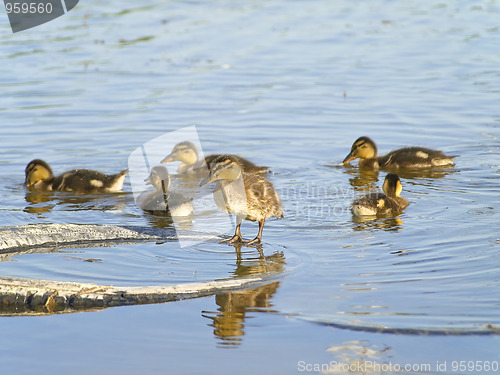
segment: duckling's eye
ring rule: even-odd
[[[353,150],[356,150],[360,148],[364,148],[362,149],[366,148],[366,144],[364,143],[362,144],[358,144],[353,146]]]

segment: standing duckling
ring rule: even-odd
[[[63,191],[79,193],[85,193],[118,192],[122,191],[123,183],[128,170],[124,170],[115,175],[107,175],[96,171],[84,169],[76,169],[65,172],[59,176],[55,177],[49,165],[41,159],[35,159],[28,164],[25,170],[25,186],[31,190],[40,191]]]
[[[240,231],[240,227],[243,219],[259,222],[259,230],[257,236],[252,240],[245,243],[249,245],[261,242],[263,229],[265,220],[272,217],[279,218],[284,218],[280,199],[271,182],[259,175],[243,172],[239,164],[227,155],[221,155],[215,158],[210,168],[210,172],[200,184],[200,186],[213,182],[217,182],[214,191],[214,199],[216,204],[222,211],[236,215],[236,229],[233,237],[220,241],[221,243],[228,241],[229,244],[242,241],[242,236]]]
[[[383,184],[383,193],[378,192],[374,193],[370,193],[354,201],[352,205],[352,211],[355,216],[390,216],[397,215],[410,204],[409,202],[400,195],[402,188],[399,176],[391,173],[387,175]]]
[[[447,156],[440,151],[430,149],[421,147],[411,147],[394,150],[384,156],[377,156],[377,148],[374,142],[369,137],[359,137],[353,144],[350,152],[341,163],[346,164],[359,157],[359,166],[374,169],[395,169],[402,168],[413,169],[437,167],[450,167],[454,166],[453,158],[456,156]]]
[[[210,166],[214,161],[217,158],[222,155],[216,154],[207,156],[204,160],[198,160],[199,156],[195,145],[191,142],[186,141],[177,144],[173,149],[171,153],[164,158],[161,162],[162,164],[175,161],[181,161],[182,163],[178,168],[178,173],[183,174],[201,174],[204,176],[206,173],[205,165]],[[238,164],[245,173],[265,173],[269,167],[261,166],[257,166],[251,162],[243,158],[236,155],[225,155],[225,156]]]
[[[152,185],[156,190],[156,191],[148,195],[140,205],[143,210],[158,213],[165,213],[171,216],[177,217],[184,216],[190,216],[193,212],[192,198],[190,199],[184,197],[180,194],[170,191],[170,177],[167,169],[163,166],[156,166],[151,169],[149,177],[145,180],[146,184]]]

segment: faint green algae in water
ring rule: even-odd
[[[142,37],[131,40],[121,39],[119,41],[120,44],[125,45],[131,45],[151,40],[156,37],[154,36],[145,36],[147,37]]]

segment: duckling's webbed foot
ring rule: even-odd
[[[244,241],[245,245],[261,244],[261,237],[258,236],[252,240],[248,241]]]
[[[238,242],[242,242],[242,238],[241,235],[238,235],[236,234],[230,238],[221,240],[219,243],[229,242],[228,243],[228,245]]]
[[[228,239],[224,239],[219,242],[219,243],[223,243],[227,241],[229,245],[238,242],[242,242],[242,237],[240,229],[241,222],[239,222],[236,227],[235,233],[234,236]]]

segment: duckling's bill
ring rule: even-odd
[[[162,159],[160,163],[163,164],[171,162],[176,161],[176,160],[172,153],[166,156],[166,157]]]
[[[199,186],[201,187],[208,184],[216,181],[217,179],[218,178],[210,173],[200,182]]]
[[[351,161],[356,159],[356,157],[352,155],[352,152],[348,154],[344,159],[341,164],[346,165],[344,164],[348,164]]]

